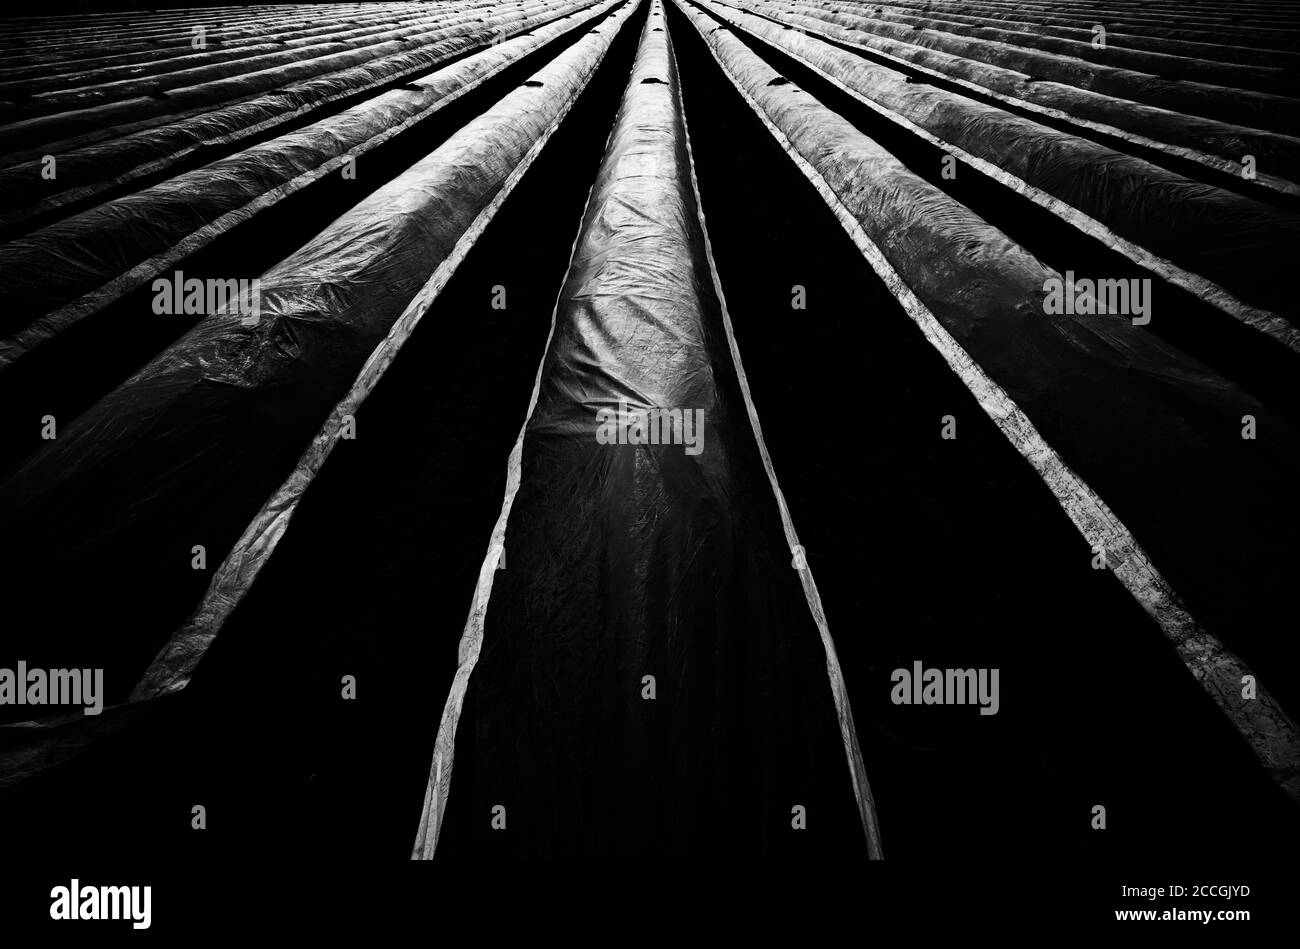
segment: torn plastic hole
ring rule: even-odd
[[[787,85],[791,82],[787,77],[779,76],[769,81],[768,86],[782,86]]]
[[[649,77],[642,80],[640,84],[667,84],[662,80],[655,77]]]
[[[544,83],[540,81],[536,80],[528,80],[523,83],[524,86],[532,88],[538,88],[543,87]]]

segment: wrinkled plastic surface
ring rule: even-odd
[[[52,76],[48,68],[38,75],[40,83],[35,99],[42,104],[61,102],[65,90],[111,85],[118,93],[134,87],[130,84],[145,80],[159,85],[143,87],[146,93],[155,88],[167,88],[167,83],[182,84],[203,76],[192,71],[201,68],[211,68],[238,60],[244,66],[259,68],[275,64],[261,61],[262,55],[343,42],[362,44],[369,37],[402,26],[435,21],[431,10],[427,8],[413,13],[383,12],[355,18],[307,31],[283,31],[269,27],[259,43],[232,46],[220,39],[227,33],[217,16],[193,24],[204,28],[205,49],[178,55],[175,50],[155,50],[151,61],[124,64],[108,59],[95,63],[79,62],[67,53],[49,62],[60,71]],[[6,78],[10,70],[0,69],[0,97],[26,88],[23,84],[32,76],[14,79]],[[474,5],[459,2],[455,11],[462,15]],[[101,90],[115,98],[125,97]],[[191,31],[191,47],[195,37]]]
[[[991,24],[966,24],[949,17],[947,10],[917,12],[872,12],[868,18],[913,30],[924,29],[946,35],[999,43],[1104,65],[1233,88],[1252,89],[1268,93],[1291,92],[1295,79],[1280,67],[1242,64],[1213,59],[1175,48],[1137,50],[1120,37],[1114,37],[1102,48],[1093,45],[1094,34],[1086,30],[1073,37],[1050,36]],[[861,6],[834,4],[821,9],[863,18],[865,13]]]
[[[482,18],[483,22],[470,32],[463,28],[473,17],[452,17],[430,27],[411,28],[400,38],[359,49],[346,49],[321,55],[316,52],[296,51],[292,62],[241,75],[237,63],[224,64],[229,76],[171,90],[161,98],[145,96],[17,120],[15,116],[1,116],[11,123],[0,128],[0,150],[12,151],[136,121],[156,121],[169,116],[178,116],[223,103],[246,100],[298,81],[317,77],[406,52],[408,43],[417,51],[440,57],[451,51],[478,47],[498,38],[497,28],[518,25],[527,16],[514,6],[509,11]]]
[[[1121,35],[1127,37],[1138,31],[1144,37],[1213,44],[1217,40],[1238,45],[1233,48],[1252,47],[1265,51],[1300,49],[1293,33],[1283,35],[1269,30],[1253,15],[1196,15],[1186,7],[1174,18],[1161,18],[1161,10],[1149,11],[1139,2],[1128,4],[1123,11],[1125,30]],[[1084,5],[1065,9],[1058,3],[1018,3],[1013,6],[996,3],[968,7],[979,12],[980,18],[1031,23],[1055,28],[1070,27],[1091,33],[1090,28],[1096,21],[1095,9]],[[933,8],[929,0],[893,0],[889,6],[913,9]],[[823,7],[841,9],[845,4],[824,2]],[[1108,4],[1106,8],[1113,12],[1115,5]]]
[[[1298,320],[1300,309],[1289,279],[1300,265],[1300,216],[1194,181],[1137,158],[936,87],[910,81],[906,75],[765,20],[704,0],[701,6],[770,41],[822,71],[874,103],[1086,213],[1125,238],[1235,292],[1243,299]]]
[[[1091,44],[1096,35],[1089,27],[1091,19],[1082,24],[1060,18],[1036,16],[1021,9],[1010,11],[987,6],[979,7],[966,6],[960,14],[954,5],[935,9],[931,3],[901,3],[894,0],[888,9],[871,6],[871,17],[905,23],[926,22],[940,24],[942,29],[967,35],[983,35],[969,32],[968,28],[991,28],[1008,33],[1017,41],[1031,46],[1042,40],[1077,40],[1089,45],[1085,48],[1071,47],[1072,54],[1104,61],[1107,55],[1123,56],[1132,51],[1149,51],[1198,59],[1217,55],[1220,62],[1275,67],[1300,66],[1300,56],[1281,50],[1235,46],[1227,42],[1212,44],[1178,35],[1184,31],[1143,26],[1140,34],[1126,15],[1123,29],[1109,28],[1107,35],[1110,42],[1106,50],[1094,49]],[[818,2],[822,9],[861,14],[865,12],[861,4]]]
[[[12,276],[0,294],[0,334],[13,334],[26,327],[19,338],[0,340],[0,366],[101,306],[98,300],[78,300],[185,240],[184,253],[191,254],[217,234],[197,240],[192,235],[221,218],[244,209],[245,218],[268,204],[290,182],[297,186],[336,158],[361,155],[379,137],[418,117],[422,118],[468,86],[477,83],[610,6],[611,0],[574,18],[561,19],[459,61],[403,89],[393,90],[318,122],[129,195],[108,202],[0,247],[0,269]],[[165,255],[156,265],[134,275],[129,285],[115,286],[114,297],[149,280],[168,265]]]
[[[16,222],[73,198],[80,198],[174,165],[205,146],[229,147],[329,103],[389,83],[411,73],[419,73],[489,42],[481,32],[470,38],[454,36],[411,52],[401,53],[290,85],[250,100],[200,111],[186,117],[165,117],[113,131],[101,129],[60,145],[59,172],[47,199],[32,205],[34,196],[28,183],[39,171],[42,149],[23,154],[19,162],[0,171],[0,205],[26,208],[0,216],[0,223]],[[515,36],[554,18],[563,19],[584,6],[578,2],[559,7],[547,7],[504,28],[501,36]]]
[[[495,572],[482,643],[458,730],[449,801],[437,855],[518,856],[865,855],[865,844],[826,675],[826,660],[779,525],[775,503],[737,392],[692,191],[676,74],[660,6],[653,3],[627,91],[595,184],[560,300],[537,403],[523,437],[522,476],[505,535],[506,569]],[[684,445],[599,444],[596,413],[622,406],[703,411],[702,452],[688,455]],[[494,805],[506,804],[510,833],[495,833],[488,822]],[[795,805],[811,814],[806,832],[791,830]],[[655,698],[646,698],[647,676],[654,676]]]
[[[779,20],[847,44],[859,45],[1015,99],[1189,149],[1208,152],[1238,161],[1243,154],[1253,154],[1284,177],[1294,181],[1300,157],[1300,140],[1255,128],[1236,112],[1218,120],[1188,113],[1176,104],[1161,107],[1031,74],[1001,65],[978,61],[965,55],[883,37],[814,17],[791,12],[782,14]],[[764,15],[765,10],[751,3],[727,0],[729,5]]]
[[[1283,96],[1200,82],[1170,80],[1153,72],[1161,67],[1153,65],[1146,71],[1102,65],[1071,57],[992,40],[966,38],[947,33],[866,19],[860,15],[833,12],[801,6],[809,15],[785,14],[782,19],[812,27],[825,22],[847,28],[856,39],[871,36],[924,48],[941,51],[1096,92],[1176,110],[1291,134],[1300,131],[1300,104]],[[1134,57],[1159,58],[1151,54],[1134,53]]]
[[[586,83],[606,47],[599,27],[534,75],[534,84],[523,84],[397,178],[383,186],[262,277],[260,323],[247,327],[236,312],[212,315],[76,420],[62,420],[58,436],[0,484],[0,519],[6,538],[4,569],[9,582],[44,606],[41,625],[14,629],[10,638],[13,653],[45,666],[104,667],[109,702],[121,701],[166,638],[200,599],[210,575],[265,500],[288,474],[332,408],[353,382],[364,361],[529,151]],[[207,570],[192,570],[193,545],[205,546]],[[73,576],[81,578],[75,599],[57,592]]]
[[[407,37],[416,38],[435,28],[441,29],[466,23],[474,19],[458,9],[453,15],[431,16],[395,30],[390,25],[370,30],[343,30],[320,37],[311,44],[268,52],[236,61],[196,65],[157,76],[117,78],[103,71],[90,81],[69,89],[41,91],[32,96],[33,108],[47,112],[59,112],[197,86],[205,83],[239,77],[345,51],[365,51],[369,48],[402,41]]]
[[[245,25],[236,17],[212,14],[193,17],[189,23],[172,26],[166,39],[156,36],[141,39],[148,31],[142,28],[132,31],[131,38],[121,38],[109,45],[102,43],[69,42],[54,48],[24,55],[6,55],[5,67],[0,67],[0,80],[7,83],[47,75],[51,66],[71,70],[51,79],[50,90],[74,84],[86,73],[96,74],[101,70],[110,70],[113,76],[130,71],[137,75],[252,55],[275,45],[292,47],[311,44],[314,37],[336,32],[337,25],[302,16],[262,16],[252,25]],[[349,22],[359,25],[369,22],[407,22],[429,12],[416,6],[411,12],[379,9],[370,15],[354,15]],[[211,27],[208,49],[197,52],[193,50],[194,29],[196,25]],[[490,0],[482,0],[477,6],[490,6]]]
[[[782,147],[818,175],[838,215],[864,234],[901,281],[894,292],[915,295],[951,338],[929,337],[955,367],[978,366],[968,385],[1014,444],[1021,414],[1043,440],[1020,439],[1020,451],[1055,452],[1065,464],[1043,476],[1049,486],[1059,486],[1079,475],[1133,534],[1197,619],[1217,631],[1229,649],[1258,650],[1259,632],[1248,620],[1256,608],[1239,604],[1248,597],[1282,613],[1288,601],[1300,516],[1275,498],[1290,495],[1300,435],[1293,425],[1225,378],[1122,317],[1045,314],[1043,285],[1057,274],[995,228],[905,167],[897,158],[792,83],[779,83],[776,71],[685,0],[677,4],[700,30],[728,74],[785,142]],[[1162,627],[1192,670],[1291,792],[1300,791],[1300,748],[1293,728],[1275,704],[1241,701],[1239,679],[1221,674],[1241,664],[1215,654],[1199,629]],[[1242,415],[1267,419],[1278,440],[1267,456],[1240,452]],[[1225,484],[1251,486],[1235,506],[1198,505],[1199,498],[1220,496]],[[1233,555],[1231,564],[1203,556],[1205,536],[1224,538]],[[1125,564],[1114,560],[1108,566],[1118,574]],[[1155,616],[1155,603],[1139,600]]]

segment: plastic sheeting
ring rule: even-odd
[[[1057,275],[993,227],[903,166],[896,158],[779,74],[703,13],[679,0],[729,76],[820,191],[890,288],[1013,445],[1033,465],[1090,545],[1107,551],[1107,565],[1172,641],[1181,658],[1251,746],[1276,781],[1294,798],[1300,799],[1300,734],[1278,702],[1261,692],[1258,701],[1244,701],[1239,690],[1246,666],[1229,650],[1246,646],[1261,654],[1249,610],[1233,612],[1241,590],[1269,599],[1286,591],[1300,518],[1276,499],[1290,495],[1300,432],[1221,376],[1116,316],[1047,316],[1043,309],[1044,283]],[[1239,450],[1241,415],[1269,416],[1278,443],[1268,459],[1243,458]],[[1231,510],[1196,507],[1200,495],[1216,496],[1226,480],[1251,485],[1254,497]],[[1223,539],[1238,555],[1232,569],[1204,557],[1199,541],[1208,536]],[[1228,648],[1187,612],[1174,590],[1186,597],[1194,613],[1219,619]],[[1284,608],[1285,596],[1270,603],[1274,615]]]
[[[204,146],[227,146],[271,129],[322,106],[433,67],[453,57],[487,45],[492,39],[477,30],[471,37],[454,36],[414,51],[398,54],[280,88],[267,95],[172,120],[163,118],[139,128],[102,130],[87,136],[94,141],[62,143],[69,149],[59,153],[59,177],[51,183],[53,195],[27,211],[0,216],[0,221],[11,223],[26,216],[166,168]],[[40,173],[41,155],[29,153],[17,164],[0,172],[0,207],[19,206],[32,203],[31,179]],[[540,5],[537,14],[515,22],[495,38],[501,40],[564,17],[590,4],[577,1],[563,6]]]
[[[323,36],[339,37],[360,36],[427,17],[428,8],[416,8],[415,12],[399,14],[389,11],[360,15],[308,29],[287,29],[270,19],[265,23],[261,35],[242,40],[227,37],[229,32],[223,20],[212,18],[198,20],[194,26],[204,26],[212,37],[207,49],[194,51],[192,26],[186,49],[163,49],[92,59],[75,59],[75,53],[65,50],[43,56],[40,67],[0,68],[0,96],[23,88],[23,82],[38,77],[43,91],[54,91],[84,85],[139,78],[254,57],[263,53],[310,46]],[[461,2],[456,9],[463,11],[472,5]],[[356,27],[352,30],[340,31],[344,24]],[[303,21],[285,20],[286,25]],[[51,66],[61,71],[52,75]],[[491,6],[488,1],[475,6]]]
[[[444,715],[416,855],[473,853],[478,856],[865,855],[865,842],[826,672],[827,664],[737,390],[693,196],[676,71],[659,2],[654,2],[556,309],[552,338],[511,477],[518,493],[508,497],[494,541],[504,535],[505,570],[490,551],[476,603],[490,590],[483,616],[476,607],[462,643],[458,683],[470,682],[458,731],[455,686]],[[701,412],[693,432],[679,426],[653,444],[600,443],[600,412]],[[509,834],[493,833],[489,820],[497,803],[507,808]],[[794,830],[798,807],[806,808],[807,830]]]
[[[265,43],[247,56],[180,62],[193,57],[181,57],[159,65],[173,67],[148,70],[138,66],[110,66],[72,71],[62,68],[52,84],[0,83],[0,96],[19,89],[31,94],[31,101],[23,103],[25,108],[47,112],[123,99],[273,67],[299,60],[301,51],[316,55],[345,48],[360,48],[404,35],[407,28],[414,34],[445,22],[449,15],[426,12],[425,16],[399,24],[387,20],[365,27],[338,19],[333,29],[305,43]],[[207,30],[217,28],[215,23],[204,28],[203,43],[207,44]]]
[[[163,92],[194,87],[210,82],[232,78],[345,51],[360,52],[382,47],[389,53],[401,48],[390,44],[417,40],[435,30],[441,35],[443,30],[468,24],[480,19],[469,12],[454,7],[395,29],[390,23],[376,28],[338,31],[320,37],[310,44],[283,49],[234,62],[195,65],[185,69],[153,77],[114,78],[108,75],[96,76],[93,81],[71,89],[46,91],[32,96],[36,108],[63,111]]]
[[[983,2],[973,5],[1018,18],[1032,15],[1043,21],[1074,23],[1086,27],[1093,23],[1098,13],[1123,17],[1125,23],[1155,35],[1194,35],[1211,39],[1216,35],[1229,37],[1234,41],[1275,48],[1294,49],[1298,34],[1293,27],[1294,21],[1244,9],[1216,12],[1211,10],[1197,11],[1179,2],[1155,4],[1147,0],[1110,0],[1102,4],[1084,3],[1027,3]]]
[[[293,62],[247,74],[239,74],[238,64],[227,64],[228,76],[169,91],[161,97],[141,97],[25,119],[0,127],[0,149],[12,151],[119,124],[163,116],[182,115],[187,111],[249,98],[300,80],[311,78],[406,51],[409,43],[420,50],[445,41],[457,49],[473,48],[499,38],[497,28],[519,24],[533,8],[522,11],[512,6],[509,12],[483,18],[482,24],[472,32],[462,29],[473,17],[452,17],[433,26],[409,29],[401,38],[355,50],[348,49],[323,55],[300,50],[291,55]],[[552,0],[536,5],[543,9],[557,5]]]
[[[0,367],[61,330],[137,286],[290,192],[337,168],[344,157],[356,158],[413,122],[426,117],[523,56],[611,8],[617,0],[608,0],[572,18],[562,19],[468,57],[402,89],[390,91],[344,112],[133,194],[109,202],[0,247],[0,268],[13,276],[0,296],[0,333],[22,332],[15,338],[0,341]]]
[[[910,81],[906,75],[838,49],[822,41],[705,0],[703,7],[782,49],[893,114],[1094,218],[1122,237],[1234,292],[1241,298],[1297,321],[1300,309],[1289,278],[1300,265],[1300,216],[1188,179],[1150,163],[942,89]],[[1253,315],[1255,324],[1294,348],[1297,331],[1266,313]]]
[[[433,298],[440,294],[463,249],[475,241],[494,217],[501,203],[511,194],[556,129],[568,117],[568,107],[577,100],[574,95],[549,130],[538,139],[459,243],[458,250],[446,259],[367,360],[349,392],[338,403],[289,476],[257,513],[215,574],[204,599],[184,626],[176,631],[132,691],[131,702],[154,698],[185,688],[204,653],[271,556],[284,533],[297,505],[332,451],[346,416],[354,416],[391,364]],[[609,43],[599,46],[599,58],[604,59],[630,12],[627,3],[610,14],[586,37],[609,36]],[[535,76],[530,82],[542,82]]]
[[[259,26],[280,23],[305,25],[314,21],[302,8],[295,10],[268,6],[236,8],[213,7],[184,10],[137,12],[123,10],[101,13],[81,11],[74,17],[41,17],[32,22],[9,19],[10,27],[1,34],[4,38],[23,37],[26,50],[41,52],[53,50],[94,52],[98,51],[149,48],[188,47],[192,36],[190,29],[193,24],[211,22],[219,18],[221,25],[217,41],[238,42],[241,38],[257,34]]]
[[[820,20],[915,46],[942,51],[1097,92],[1172,109],[1292,134],[1300,129],[1300,104],[1284,96],[1200,82],[1169,79],[1155,72],[1160,68],[1155,54],[1133,53],[1134,57],[1152,60],[1151,66],[1143,71],[1096,64],[1059,54],[1038,51],[995,40],[965,38],[937,31],[867,20],[863,16],[822,11],[815,8],[808,8],[813,24]],[[804,17],[788,15],[790,22],[803,22]]]
[[[311,15],[262,16],[249,20],[232,15],[230,8],[197,13],[186,21],[173,23],[160,36],[150,35],[150,29],[138,26],[123,36],[105,38],[94,25],[87,28],[95,30],[95,40],[72,40],[6,57],[5,66],[0,68],[0,78],[7,80],[47,71],[50,65],[86,70],[135,66],[150,68],[152,64],[191,58],[197,55],[193,49],[194,25],[208,27],[208,54],[233,53],[262,46],[271,38],[286,45],[308,45],[314,37],[334,32],[338,27],[336,22],[321,23],[318,10]],[[360,24],[368,22],[405,22],[427,15],[430,11],[422,4],[374,6],[372,10],[350,16],[349,22]],[[462,3],[459,8],[491,6],[499,0],[478,0],[474,4]],[[89,20],[83,13],[82,23]]]
[[[42,626],[14,629],[9,645],[32,663],[103,667],[110,702],[121,700],[167,636],[196,605],[213,570],[302,453],[371,354],[445,260],[453,267],[481,216],[525,157],[583,88],[608,47],[609,37],[597,28],[435,150],[348,212],[262,277],[260,322],[247,326],[238,312],[214,314],[76,420],[63,420],[57,438],[0,483],[0,521],[7,539],[3,564],[7,579],[42,609]],[[192,570],[194,544],[206,548],[207,570]],[[72,576],[80,578],[76,599],[57,593]]]
[[[1056,28],[1071,27],[1087,31],[1095,23],[1098,12],[1122,15],[1125,30],[1137,30],[1145,37],[1214,44],[1216,38],[1232,44],[1242,44],[1233,48],[1253,47],[1263,51],[1300,49],[1296,40],[1270,32],[1262,33],[1260,26],[1244,26],[1242,15],[1198,15],[1184,4],[1173,10],[1159,10],[1140,0],[1126,4],[1109,3],[1104,7],[1089,5],[1071,8],[1058,3],[1045,4],[1003,3],[962,3],[966,9],[988,19],[1040,24]],[[892,0],[889,6],[916,9],[930,5],[928,0]]]
[[[987,23],[971,25],[950,18],[946,11],[932,11],[922,15],[894,12],[871,13],[869,19],[905,26],[912,29],[928,29],[941,33],[1047,52],[1112,67],[1123,68],[1234,88],[1249,89],[1275,94],[1293,90],[1294,78],[1281,67],[1248,65],[1206,58],[1207,50],[1188,52],[1168,48],[1138,50],[1119,38],[1110,39],[1104,48],[1094,47],[1092,31],[1081,31],[1083,36],[1065,37],[1041,35],[1031,32],[1003,28]],[[863,17],[863,7],[841,4],[827,6],[816,4],[819,9]]]
[[[936,11],[931,4],[911,4],[891,2],[889,11],[877,6],[872,8],[872,17],[910,23],[918,19],[917,12],[927,13],[925,19],[945,25],[1006,28],[1015,37],[1012,41],[1031,45],[1040,38],[1070,39],[1090,44],[1096,35],[1088,25],[1060,26],[1058,18],[1035,17],[1017,12],[997,12],[965,4],[960,14],[948,6]],[[1215,57],[1221,62],[1280,67],[1300,65],[1300,56],[1284,51],[1192,41],[1169,35],[1178,31],[1147,30],[1135,34],[1126,22],[1124,29],[1108,28],[1107,36],[1113,52],[1144,50],[1196,58]],[[822,3],[815,4],[823,9],[862,14],[862,4]],[[1087,51],[1078,50],[1080,56]],[[975,12],[980,15],[963,15]]]
[[[1289,135],[1280,135],[1257,128],[1244,111],[1228,109],[1216,119],[1202,116],[1176,102],[1154,104],[1131,101],[1132,96],[1076,86],[1067,79],[1057,81],[1034,72],[1026,73],[1013,64],[980,62],[964,49],[939,49],[884,37],[816,17],[787,12],[779,21],[851,45],[859,45],[871,50],[934,71],[954,80],[969,82],[1011,98],[1189,148],[1230,156],[1239,163],[1241,154],[1264,154],[1260,150],[1238,148],[1233,142],[1244,135],[1258,140],[1280,159],[1270,163],[1284,175],[1294,162],[1281,160],[1284,155],[1295,155],[1296,141]],[[735,6],[763,15],[762,7],[749,3],[731,2]]]

